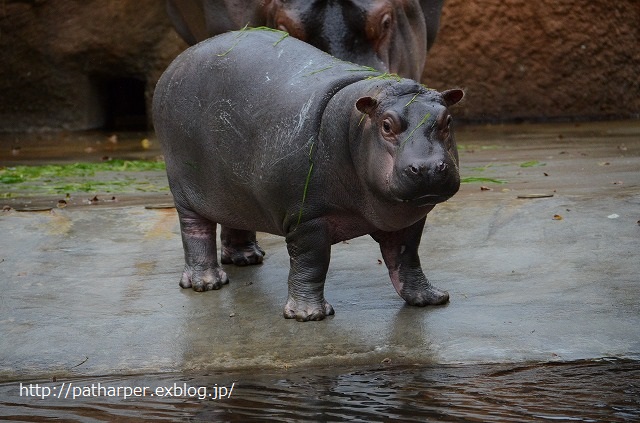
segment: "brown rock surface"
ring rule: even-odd
[[[429,86],[440,89],[456,86],[465,88],[468,96],[456,113],[464,119],[476,121],[635,118],[640,117],[640,3],[636,0],[607,1],[603,0],[586,1],[577,0],[528,2],[523,0],[446,0],[440,35],[430,54],[423,80]],[[165,14],[164,2],[159,0],[2,0],[0,5],[0,132],[48,129],[125,128],[148,123],[148,108],[155,82],[168,63],[186,46],[172,29]]]
[[[100,127],[107,125],[125,127],[140,120],[146,121],[143,110],[149,102],[155,81],[172,58],[186,46],[173,31],[165,15],[164,2],[156,0],[103,1],[99,0],[42,0],[20,1],[4,0],[0,5],[0,47],[3,61],[0,65],[0,92],[3,98],[0,102],[0,130],[6,131],[50,128],[77,129]]]
[[[636,0],[622,0],[613,2],[604,0],[543,0],[534,2],[522,0],[447,0],[443,11],[442,24],[438,40],[430,52],[423,78],[424,84],[440,89],[452,86],[464,87],[467,92],[466,102],[456,113],[462,117],[476,121],[640,118],[640,2]]]

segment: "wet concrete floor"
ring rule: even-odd
[[[301,323],[281,317],[287,294],[288,258],[283,237],[258,234],[267,255],[262,265],[242,268],[225,266],[232,282],[221,290],[198,293],[177,286],[184,260],[176,212],[171,208],[145,208],[171,201],[166,192],[118,195],[117,201],[88,202],[84,194],[64,209],[56,208],[57,196],[0,198],[0,204],[12,208],[0,213],[0,381],[58,377],[217,371],[258,368],[276,369],[384,364],[391,365],[567,361],[608,357],[640,359],[640,121],[570,124],[469,126],[458,129],[462,178],[477,178],[429,215],[420,252],[424,271],[434,284],[449,291],[452,300],[446,306],[421,308],[406,306],[391,285],[376,243],[369,236],[334,245],[325,292],[337,315],[320,322]],[[16,139],[13,156],[3,142],[0,166],[41,162],[43,154],[30,153],[29,142]],[[90,146],[54,159],[60,161],[102,157],[105,144],[88,141]],[[158,153],[151,137],[152,148],[124,147],[108,155],[147,157]],[[52,205],[52,211],[17,211],[36,205]],[[525,198],[534,194],[550,195],[542,198]]]

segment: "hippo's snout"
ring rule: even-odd
[[[433,176],[434,177],[448,170],[449,166],[445,161],[441,160],[426,162],[419,162],[411,164],[405,168],[405,173],[411,177],[422,177],[425,175]]]
[[[408,190],[416,190],[418,195],[424,194],[428,191],[439,191],[444,188],[445,192],[451,185],[455,185],[459,181],[457,169],[455,164],[441,157],[430,159],[416,160],[405,166],[400,176],[403,181],[404,188]]]
[[[458,191],[460,184],[460,180],[456,165],[441,157],[433,159],[414,160],[409,164],[402,167],[396,174],[396,189],[397,197],[406,202],[413,202],[420,203],[420,205],[435,204],[445,201],[454,195]]]

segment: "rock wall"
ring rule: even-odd
[[[537,1],[517,0],[446,0],[439,37],[428,58],[423,80],[426,85],[441,89],[453,86],[464,87],[467,93],[466,103],[455,113],[472,121],[494,121],[640,118],[640,1],[636,0],[541,0]]]
[[[493,121],[640,118],[640,0],[622,0],[614,2],[602,0],[542,0],[535,2],[520,0],[446,0],[440,35],[428,59],[423,82],[433,88],[464,87],[468,96],[456,114],[469,121]],[[148,123],[150,100],[155,82],[168,63],[186,46],[171,28],[161,0],[3,0],[0,5],[0,131],[15,131],[53,129],[123,128]]]
[[[173,31],[165,14],[164,2],[159,0],[124,0],[114,1],[92,0],[4,0],[0,5],[0,49],[2,56],[0,67],[0,131],[16,131],[36,129],[86,129],[118,124],[118,117],[146,119],[143,108],[149,104],[155,82],[169,62],[186,46]],[[131,108],[131,114],[122,113],[121,108]],[[128,90],[141,91],[128,97]]]

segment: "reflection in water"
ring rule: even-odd
[[[508,422],[537,421],[640,421],[640,361],[614,360],[600,360],[567,363],[418,367],[371,369],[347,372],[314,370],[259,374],[253,373],[215,374],[196,376],[179,374],[26,382],[15,381],[0,385],[0,420],[27,421],[41,421],[48,419],[71,421],[135,421],[139,420],[204,421],[390,421],[485,421]],[[123,399],[125,387],[129,388],[129,398]],[[46,393],[51,395],[45,399],[38,398]],[[74,391],[79,398],[72,399]]]

